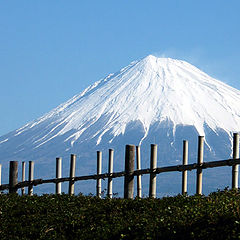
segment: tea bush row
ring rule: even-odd
[[[4,194],[0,195],[0,238],[3,239],[240,239],[240,192],[226,190],[213,193],[208,196],[183,196],[167,197],[160,199],[149,199],[149,198],[129,200],[116,198],[117,199],[100,199],[96,197],[86,196],[81,195],[75,196],[62,195],[22,196]]]

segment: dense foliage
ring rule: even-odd
[[[168,197],[160,199],[137,199],[133,200],[117,199],[100,199],[96,197],[86,196],[50,195],[36,196],[0,195],[0,238],[3,239],[225,239],[240,239],[240,193],[237,191],[230,191],[226,190],[210,194],[209,196],[184,196]]]

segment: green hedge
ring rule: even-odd
[[[76,196],[60,195],[62,196],[50,195],[34,196],[0,195],[0,239],[115,239],[219,239],[240,239],[240,193],[237,191],[231,191],[225,190],[210,194],[209,196],[184,196],[168,197],[160,199],[137,199],[133,200],[117,199],[101,199],[94,197],[80,195]]]

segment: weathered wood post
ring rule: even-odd
[[[102,171],[102,153],[101,151],[97,151],[97,175],[100,175]],[[96,196],[100,198],[101,198],[101,179],[99,178],[97,179],[96,188]]]
[[[239,157],[239,135],[238,133],[234,133],[233,138],[233,159],[238,159]],[[238,187],[238,171],[239,165],[237,164],[232,166],[232,189],[237,189]]]
[[[113,173],[113,159],[114,151],[113,149],[109,149],[109,158],[108,169],[108,173],[111,174]],[[110,198],[112,198],[112,178],[110,177],[109,176],[108,181],[107,196]]]
[[[157,166],[157,144],[151,144],[151,148],[150,165],[150,169],[151,171],[150,175],[149,192],[149,197],[152,198],[156,198],[156,175],[155,170]]]
[[[60,157],[56,158],[56,179],[62,178],[62,159],[63,158]],[[61,182],[57,182],[55,188],[56,186],[55,193],[57,194],[61,194]]]
[[[204,141],[204,136],[199,136],[198,139],[198,154],[197,163],[200,167],[203,163],[203,157]],[[197,174],[196,189],[196,194],[202,194],[202,168],[198,168],[197,170]]]
[[[137,197],[140,198],[142,197],[142,186],[141,179],[141,175],[137,175]],[[137,166],[137,170],[141,170],[141,157],[140,150],[140,146],[136,146],[136,154]]]
[[[73,195],[74,193],[74,182],[73,178],[75,177],[76,161],[76,156],[75,154],[71,154],[70,165],[70,177],[69,186],[68,193],[69,195]]]
[[[18,180],[18,162],[16,161],[10,161],[9,176],[9,193],[16,193],[17,191],[16,184],[17,186]]]
[[[183,166],[188,164],[188,142],[189,141],[185,140],[183,142]],[[187,170],[184,170],[182,173],[182,193],[183,195],[187,193]]]
[[[134,168],[135,150],[135,146],[133,145],[126,145],[125,154],[125,169],[124,186],[124,198],[133,199],[134,187],[134,177],[132,173],[134,172]]]
[[[28,179],[29,177],[29,182],[32,182],[34,178],[34,163],[33,161],[29,161],[29,174]],[[33,185],[31,184],[29,184],[28,189],[28,195],[32,196],[33,194]]]
[[[26,162],[22,162],[22,182],[26,181],[25,180],[26,165]],[[25,193],[25,187],[22,187],[21,190],[22,195],[26,194]]]

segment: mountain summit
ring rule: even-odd
[[[0,138],[0,160],[5,161],[11,159],[23,160],[31,158],[40,159],[49,164],[48,158],[72,152],[80,153],[87,158],[89,154],[85,151],[93,151],[99,147],[107,148],[107,146],[120,147],[119,144],[148,144],[152,141],[161,144],[164,157],[168,156],[172,150],[177,151],[180,139],[187,137],[193,138],[197,135],[205,135],[209,153],[215,156],[219,146],[214,143],[213,136],[223,136],[221,142],[230,150],[232,132],[240,130],[240,91],[229,86],[224,83],[213,78],[187,62],[168,58],[160,58],[150,55],[140,60],[134,62],[114,74],[110,74],[105,78],[95,83],[76,96],[51,111],[42,117]]]

